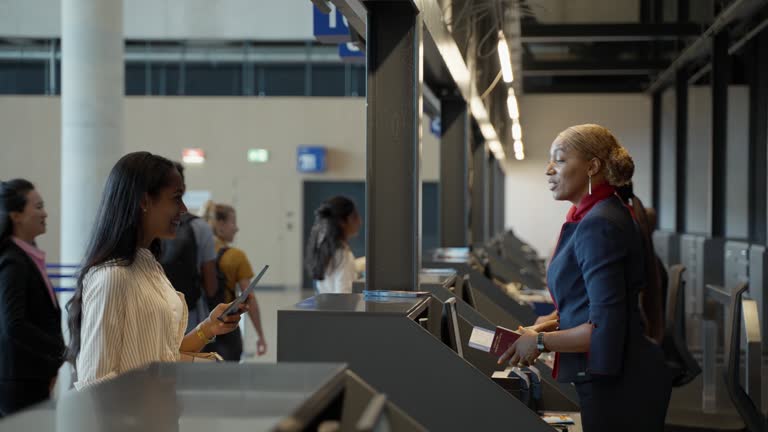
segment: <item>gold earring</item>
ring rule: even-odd
[[[591,179],[592,177],[590,174],[589,176],[588,191],[589,195],[592,195],[592,183]]]

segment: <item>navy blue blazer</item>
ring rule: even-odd
[[[654,361],[658,348],[644,336],[638,302],[638,294],[646,282],[642,237],[632,215],[617,196],[613,195],[596,204],[579,222],[566,223],[563,227],[560,239],[547,272],[549,286],[559,311],[560,330],[573,328],[588,322],[593,325],[589,353],[560,353],[557,379],[562,382],[586,382],[599,375],[617,376],[628,372],[635,364],[641,366],[643,361]]]

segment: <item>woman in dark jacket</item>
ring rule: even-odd
[[[609,431],[662,431],[671,392],[671,381],[661,349],[651,338],[659,334],[661,323],[656,274],[649,265],[652,254],[647,250],[649,243],[636,221],[646,222],[645,214],[634,215],[617,194],[617,189],[629,184],[634,171],[633,160],[608,129],[596,125],[582,125],[569,128],[556,137],[551,148],[551,159],[547,169],[550,188],[556,200],[565,200],[574,203],[568,215],[548,271],[548,282],[558,314],[554,320],[521,330],[523,334],[499,360],[524,365],[532,363],[542,351],[557,352],[554,373],[560,382],[574,382],[579,396],[584,432]],[[648,296],[641,309],[638,300],[640,291]]]
[[[42,199],[31,183],[21,179],[0,183],[0,348],[0,416],[6,416],[49,398],[59,369],[63,361],[64,344],[61,328],[61,311],[45,269],[45,254],[36,247],[34,239],[46,231],[46,214]]]

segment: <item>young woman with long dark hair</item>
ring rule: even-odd
[[[216,320],[228,306],[223,303],[214,308],[209,317],[185,336],[188,312],[183,296],[173,288],[157,260],[160,250],[160,239],[173,239],[182,214],[188,211],[182,200],[184,187],[181,176],[170,160],[147,152],[127,154],[117,162],[108,177],[74,296],[68,305],[70,340],[67,357],[76,367],[76,388],[81,389],[153,362],[172,362],[180,360],[182,352],[198,352],[218,335],[229,333],[238,327],[240,315],[226,317],[224,321]]]
[[[349,240],[358,234],[362,224],[359,214],[353,201],[343,196],[336,196],[324,202],[315,212],[315,221],[311,230],[306,252],[306,267],[311,276],[315,280],[318,293],[351,293],[353,284],[359,267],[349,245]]]

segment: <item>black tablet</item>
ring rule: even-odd
[[[221,322],[226,315],[232,315],[236,314],[239,309],[240,305],[246,301],[248,297],[254,290],[256,286],[260,280],[266,272],[270,265],[265,265],[261,271],[251,283],[248,288],[243,291],[237,299],[232,302],[229,306],[218,318]]]

